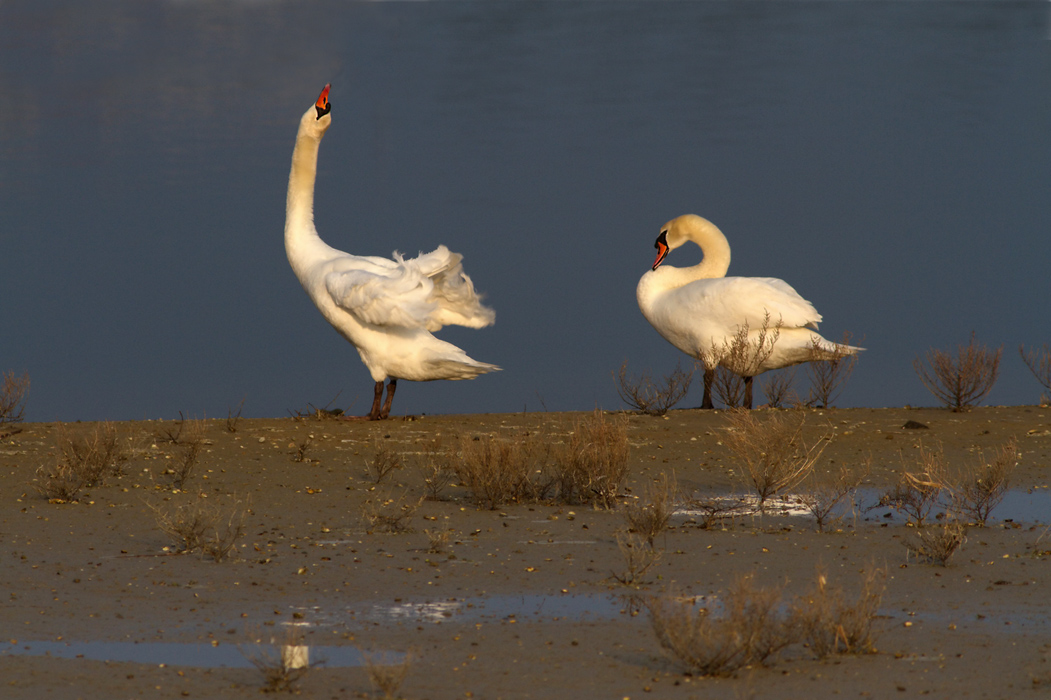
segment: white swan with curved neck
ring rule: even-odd
[[[706,364],[703,408],[712,408],[711,385],[715,367],[726,362],[727,352],[742,329],[746,329],[749,342],[757,348],[765,332],[767,346],[776,335],[767,357],[745,372],[745,405],[751,408],[751,378],[759,373],[808,361],[834,358],[857,353],[861,348],[830,342],[814,331],[823,317],[784,280],[772,278],[725,277],[730,265],[730,249],[727,239],[713,223],[699,216],[689,214],[672,219],[663,227],[655,243],[658,253],[652,269],[643,275],[637,287],[637,300],[643,315],[663,337],[680,350]],[[689,241],[696,243],[703,251],[703,260],[693,267],[679,268],[661,264],[668,253]]]
[[[447,323],[479,328],[493,324],[495,317],[493,310],[482,305],[469,277],[462,270],[460,254],[452,253],[444,246],[413,259],[405,259],[395,251],[392,259],[356,256],[332,248],[320,239],[313,221],[313,205],[319,144],[331,122],[328,84],[301,120],[292,159],[286,207],[285,242],[287,257],[299,281],[327,321],[356,348],[375,382],[373,407],[367,417],[374,420],[388,417],[398,378],[416,381],[469,379],[501,368],[469,358],[462,349],[431,335]],[[380,406],[384,383],[389,378],[386,401]]]

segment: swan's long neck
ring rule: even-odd
[[[659,270],[667,268],[666,279],[678,287],[700,279],[724,278],[730,266],[731,253],[729,244],[724,234],[712,223],[699,217],[691,217],[689,221],[681,222],[675,233],[676,237],[694,242],[702,249],[704,259],[698,264],[690,267],[680,268],[669,266],[662,266]],[[669,240],[673,236],[669,231]]]
[[[311,248],[322,242],[315,228],[313,215],[314,193],[320,140],[320,136],[305,132],[302,127],[299,132],[293,154],[288,186],[286,206],[285,241],[286,252],[293,268],[297,268],[297,264]]]

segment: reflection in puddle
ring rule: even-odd
[[[308,608],[296,608],[312,625],[321,627],[395,621],[438,624],[445,622],[468,623],[483,621],[510,620],[525,622],[544,622],[597,620],[608,620],[632,615],[630,602],[623,596],[608,594],[565,594],[559,595],[525,594],[467,599],[452,599],[440,601],[385,604],[369,603],[332,611],[316,606]]]
[[[0,646],[0,656],[43,656],[113,662],[124,662],[204,668],[255,668],[253,662],[245,656],[237,644],[203,644],[164,642],[100,642],[26,641]],[[316,663],[323,662],[326,667],[356,667],[365,664],[362,655],[355,647],[329,646],[308,647],[303,645],[281,647],[280,657],[288,668],[305,667],[312,656]]]
[[[990,522],[1051,523],[1051,489],[1040,487],[1026,490],[1016,489],[1008,491],[1001,502],[993,510]],[[885,490],[866,488],[857,491],[855,509],[860,521],[883,522],[900,516],[894,507],[877,505]],[[758,517],[758,499],[752,495],[714,497],[708,503],[722,518],[741,517]],[[767,499],[764,514],[770,516],[799,517],[810,517],[810,513],[798,495],[787,495]],[[675,511],[675,515],[696,518],[708,517],[710,511],[702,509],[680,509]],[[834,515],[851,517],[852,506],[848,497]]]

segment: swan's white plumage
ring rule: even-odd
[[[694,215],[685,215],[669,221],[661,231],[668,251],[691,241],[699,245],[705,254],[702,262],[688,269],[659,265],[666,251],[662,249],[654,269],[644,274],[637,287],[637,300],[644,316],[662,336],[681,351],[710,365],[718,364],[740,330],[747,326],[749,339],[755,344],[764,327],[777,330],[778,336],[770,354],[755,370],[755,374],[811,360],[856,353],[860,348],[830,342],[814,331],[822,318],[811,303],[801,297],[788,283],[776,278],[724,277],[730,263],[730,249],[725,237],[713,223]]]
[[[293,154],[286,211],[285,242],[288,259],[303,287],[328,322],[355,347],[376,383],[388,378],[418,381],[469,379],[500,368],[474,360],[461,349],[431,335],[450,323],[479,329],[495,322],[495,312],[484,306],[461,265],[462,256],[441,245],[432,252],[408,259],[395,252],[392,259],[348,254],[325,244],[319,237],[313,222],[313,202],[319,144],[330,123],[326,87],[316,107],[311,107],[302,117]]]

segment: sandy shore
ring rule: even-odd
[[[225,420],[206,421],[198,468],[179,493],[165,472],[180,453],[167,436],[178,429],[173,421],[116,424],[130,454],[123,476],[82,492],[78,503],[50,503],[33,487],[38,467],[56,463],[60,436],[77,425],[29,424],[0,427],[0,457],[0,575],[5,593],[0,614],[0,698],[248,698],[259,694],[263,678],[254,667],[220,667],[220,653],[296,623],[314,657],[327,654],[331,661],[298,681],[298,693],[316,698],[369,696],[372,690],[364,668],[348,663],[356,648],[413,652],[415,659],[400,692],[406,698],[585,698],[1042,697],[1051,691],[1051,532],[1051,512],[996,510],[988,527],[968,529],[966,542],[947,567],[918,562],[902,544],[914,531],[901,515],[862,514],[829,533],[816,533],[812,519],[766,515],[708,529],[681,514],[655,543],[663,554],[636,589],[619,585],[611,575],[625,569],[615,535],[627,527],[623,511],[527,503],[483,511],[460,486],[445,488],[442,500],[424,500],[405,534],[368,533],[361,512],[366,501],[400,496],[413,504],[428,493],[416,457],[436,437],[533,432],[564,434],[578,414],[527,414],[404,417],[377,424],[310,419],[240,420],[231,432]],[[645,612],[634,611],[624,594],[668,592],[717,597],[739,575],[752,574],[760,585],[784,585],[786,598],[810,588],[820,565],[832,582],[856,591],[864,568],[882,565],[889,570],[874,653],[817,660],[802,646],[791,647],[770,665],[742,670],[733,678],[698,678],[661,651]],[[1035,407],[996,407],[960,414],[934,409],[850,409],[807,412],[807,435],[836,434],[817,463],[821,472],[870,464],[865,494],[891,486],[922,444],[940,447],[952,465],[965,465],[1015,437],[1021,452],[1011,487],[1039,499],[1051,481],[1051,411]],[[675,411],[663,418],[629,415],[630,473],[622,499],[638,496],[663,472],[674,472],[680,487],[693,494],[746,492],[742,472],[723,443],[727,419],[724,412]],[[230,512],[248,503],[236,557],[222,562],[174,552],[155,511],[196,499]],[[364,466],[379,443],[393,448],[407,465],[376,487]],[[445,552],[431,553],[426,529],[452,531]],[[171,660],[126,661],[134,648]],[[114,661],[93,660],[107,642]],[[59,658],[63,644],[86,658]],[[903,429],[911,419],[930,429]]]

